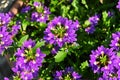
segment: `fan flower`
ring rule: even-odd
[[[111,44],[110,45],[113,49],[118,51],[119,49],[120,51],[120,32],[115,32],[117,33],[113,33],[112,36]]]
[[[117,5],[116,8],[118,8],[120,12],[120,0],[119,0]]]
[[[12,45],[13,40],[12,37],[13,35],[17,34],[18,30],[17,28],[16,30],[16,26],[11,27],[13,28],[8,27],[11,19],[12,19],[13,15],[13,14],[9,12],[10,13],[0,13],[0,54],[2,54],[2,52],[6,49],[11,45]],[[16,25],[17,25],[17,24],[16,23]]]
[[[9,47],[7,46],[10,46],[11,45],[13,41],[10,34],[7,30],[7,27],[6,26],[2,26],[1,28],[0,26],[0,53],[1,55],[3,51]]]
[[[52,76],[54,76],[54,80],[80,80],[81,76],[81,74],[80,76],[77,72],[76,73],[72,67],[69,67],[64,70],[56,71],[54,75]]]
[[[8,25],[8,24],[10,21],[12,17],[12,13],[0,13],[0,26],[4,26]]]
[[[100,46],[100,48],[99,46],[97,50],[93,50],[91,51],[92,53],[90,56],[90,61],[89,59],[90,65],[92,68],[95,74],[96,73],[101,73],[105,71],[114,68],[112,67],[114,60],[115,59],[116,59],[115,51],[114,53],[112,48],[108,49],[110,48],[105,48],[104,46]]]
[[[98,23],[99,19],[99,15],[95,15],[93,16],[88,19],[90,23],[90,26],[85,29],[85,30],[88,34],[92,34],[95,30],[95,27]]]
[[[120,58],[118,57],[117,56],[115,60],[114,58],[113,64],[113,68],[109,69],[111,70],[104,71],[102,75],[99,79],[100,80],[119,80],[120,78]]]
[[[49,22],[47,27],[45,31],[44,32],[45,35],[44,38],[45,41],[56,46],[57,44],[58,47],[62,47],[65,43],[72,43],[78,40],[76,39],[77,35],[76,32],[78,29],[79,25],[78,21],[74,22],[71,20],[66,19],[68,18],[64,18],[60,16],[59,17],[55,17],[51,22]]]
[[[26,13],[31,10],[31,6],[26,6],[24,7],[23,7],[21,11],[22,13]]]
[[[33,11],[31,15],[31,20],[33,21],[42,22],[46,23],[46,22],[49,18],[49,14],[52,13],[48,10],[50,9],[48,8],[41,3],[39,2],[34,2],[33,4],[36,10],[37,11]]]
[[[16,60],[15,67],[12,68],[14,72],[18,75],[19,75],[22,80],[30,80],[34,78],[38,75],[39,67],[43,66],[42,65],[43,60],[46,55],[41,52],[39,48],[36,49],[36,51],[33,51],[32,47],[33,49],[35,45],[35,42],[30,39],[30,40],[24,42],[23,46],[20,48],[18,48],[16,54],[15,52]]]

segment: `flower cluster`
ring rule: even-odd
[[[119,49],[120,51],[120,32],[115,32],[117,33],[113,33],[112,36],[111,44],[110,45],[113,49],[118,51]]]
[[[39,2],[34,2],[32,7],[28,5],[29,6],[24,6],[26,7],[22,8],[21,13],[28,13],[31,9],[32,13],[30,14],[31,20],[31,21],[42,22],[47,23],[45,22],[49,19],[49,15],[50,13],[49,8],[48,8],[41,3]]]
[[[82,75],[80,75],[76,72],[74,71],[73,67],[69,67],[64,70],[56,71],[56,73],[52,76],[54,76],[54,80],[80,80],[81,76]]]
[[[12,14],[10,13],[0,13],[0,26],[7,26],[10,21],[12,17]]]
[[[120,11],[120,0],[118,1],[118,5],[115,7],[118,8]]]
[[[120,78],[120,58],[118,57],[117,56],[115,60],[114,58],[114,62],[112,64],[112,68],[111,66],[110,70],[108,70],[104,71],[102,75],[99,79],[100,80],[119,80]]]
[[[95,74],[96,73],[102,74],[99,79],[100,80],[119,80],[120,78],[120,56],[119,58],[113,50],[115,49],[111,48],[110,49],[108,48],[103,47],[105,46],[102,46],[98,47],[98,49],[94,51],[93,49],[91,56],[90,54],[90,65],[92,68]]]
[[[12,29],[11,29],[8,27],[8,24],[9,24],[12,17],[12,14],[11,13],[0,13],[0,54],[2,54],[3,51],[8,48],[8,46],[10,46],[12,44],[13,40],[12,40],[12,37],[13,35],[17,34],[18,30],[20,28],[20,25],[19,26],[17,26],[17,23],[16,26],[13,26]],[[18,27],[17,29],[16,27]],[[10,31],[11,30],[11,31]]]
[[[95,15],[89,18],[90,26],[85,29],[85,30],[88,34],[92,34],[95,30],[95,27],[98,23],[99,19],[99,15]]]
[[[117,57],[115,51],[114,53],[112,48],[108,49],[110,48],[105,48],[104,46],[100,46],[100,48],[99,46],[97,50],[93,50],[91,51],[92,53],[90,56],[90,65],[92,68],[95,74],[96,73],[101,73],[105,71],[109,70],[113,68],[112,66],[114,61],[116,58]]]
[[[38,74],[39,67],[43,66],[42,65],[43,60],[46,55],[42,53],[40,49],[38,47],[35,52],[34,50],[33,52],[34,45],[35,47],[35,42],[30,39],[29,40],[24,42],[23,46],[20,48],[19,47],[16,53],[15,52],[16,60],[15,67],[12,68],[15,73],[23,80],[30,80],[36,77]]]
[[[47,27],[45,31],[44,32],[45,35],[44,38],[45,41],[56,46],[57,44],[58,47],[62,47],[65,43],[72,43],[77,40],[76,37],[77,36],[76,31],[77,31],[79,26],[79,22],[78,21],[74,22],[71,20],[66,19],[68,18],[64,18],[60,16],[59,17],[55,17],[51,22],[49,22]]]
[[[2,54],[2,53],[7,47],[11,45],[13,41],[10,34],[7,30],[6,26],[2,26],[1,28],[0,26],[0,54]]]

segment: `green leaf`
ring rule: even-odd
[[[90,25],[90,21],[88,20],[86,20],[83,25],[84,28],[88,27]]]
[[[117,53],[117,57],[118,55],[120,58],[120,51],[118,51]]]
[[[19,40],[18,45],[19,47],[22,46],[23,42],[27,40],[29,36],[27,35],[24,36]]]
[[[72,5],[75,9],[75,11],[79,12],[77,11],[79,11],[78,7],[79,9],[79,2],[78,1],[80,0],[73,0]]]
[[[22,28],[25,32],[27,27],[30,23],[30,22],[24,19],[22,23]]]
[[[81,63],[81,67],[80,65],[81,70],[83,70],[87,67],[89,66],[88,61],[83,61],[85,62]]]
[[[58,51],[58,52],[54,58],[55,58],[55,62],[60,62],[64,60],[67,55],[68,54],[64,51]]]
[[[108,16],[107,12],[105,10],[103,13],[102,11],[103,21],[107,21],[106,20]]]
[[[33,52],[37,51],[35,50],[40,47],[45,45],[45,41],[41,41],[41,42],[38,41],[32,50]]]
[[[61,8],[62,16],[65,17],[66,17],[66,14],[67,16],[69,9],[70,11],[70,6],[66,6],[62,5]]]
[[[86,0],[82,0],[81,3],[85,5],[86,8],[88,8],[88,5],[86,4]]]

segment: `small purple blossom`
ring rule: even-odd
[[[85,28],[85,30],[88,34],[92,34],[95,30],[95,28],[92,24],[92,26]]]
[[[69,67],[64,70],[56,71],[56,73],[52,76],[54,76],[54,80],[80,80],[81,76],[81,74],[80,76],[77,72],[76,73],[72,67]]]
[[[112,11],[108,11],[108,17],[112,17],[114,14]]]
[[[18,21],[15,25],[12,26],[11,35],[13,36],[17,34],[21,27],[21,22]]]
[[[0,26],[4,26],[8,25],[8,24],[10,21],[12,17],[12,14],[10,13],[0,13]]]
[[[118,57],[115,58],[117,59],[114,59],[112,66],[114,67],[109,70],[104,71],[102,75],[99,79],[100,80],[119,80],[120,78],[120,58]]]
[[[9,80],[9,78],[5,77],[4,80]]]
[[[90,55],[90,59],[89,63],[90,61],[90,66],[91,66],[94,72],[95,73],[99,73],[109,70],[113,68],[112,65],[114,61],[115,58],[116,60],[116,56],[115,51],[114,53],[112,48],[108,49],[110,48],[105,48],[104,46],[100,46],[100,48],[99,46],[97,50],[92,50],[91,52],[93,53]]]
[[[99,17],[99,15],[95,15],[93,16],[88,19],[90,23],[90,26],[85,29],[85,31],[89,34],[91,34],[95,31],[95,27],[98,23],[100,15]]]
[[[71,20],[66,19],[68,18],[64,18],[60,16],[59,17],[55,17],[51,22],[49,22],[47,27],[45,31],[44,32],[45,35],[44,38],[45,41],[56,46],[61,47],[66,43],[72,43],[76,41],[77,40],[76,37],[77,36],[76,32],[78,29],[79,25],[78,21],[74,22]]]
[[[12,37],[8,31],[7,32],[7,27],[6,26],[2,26],[1,28],[0,26],[0,53],[1,55],[3,51],[8,48],[8,45],[9,47],[12,43],[13,42]]]
[[[38,8],[39,7],[43,5],[39,2],[35,2],[33,3],[34,7]]]
[[[21,11],[22,13],[26,13],[31,10],[31,7],[30,6],[27,6],[23,7]]]
[[[40,49],[38,48],[37,47],[36,52],[33,52],[32,48],[34,48],[35,44],[35,42],[30,39],[30,40],[24,42],[23,46],[20,48],[18,48],[16,54],[15,52],[16,60],[15,67],[12,68],[13,71],[19,76],[21,76],[19,77],[23,80],[30,80],[36,77],[37,77],[39,69],[40,66],[41,68],[43,60],[46,55],[42,53]]]
[[[120,0],[119,0],[117,5],[116,8],[118,8],[120,12]]]
[[[51,13],[49,9],[50,8],[48,8],[41,3],[39,2],[35,2],[33,3],[35,8],[36,8],[36,9],[35,13],[33,10],[31,17],[31,20],[34,21],[46,23],[46,22],[49,18],[49,14]]]
[[[120,50],[120,32],[116,32],[112,34],[112,38],[110,46],[115,50],[118,50],[116,51]]]

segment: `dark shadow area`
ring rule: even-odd
[[[12,80],[12,76],[13,72],[11,69],[7,60],[4,56],[0,55],[0,80],[4,80],[4,76],[5,77],[11,78],[9,79]]]

